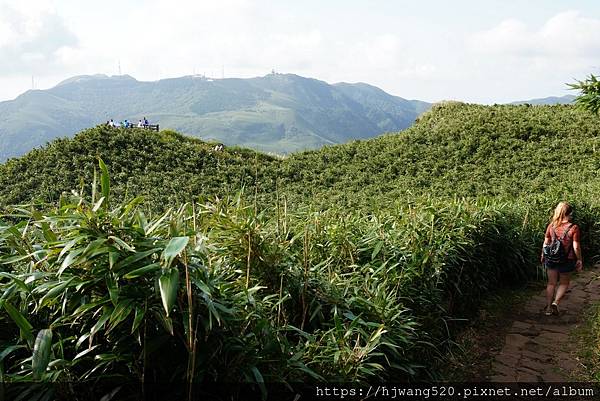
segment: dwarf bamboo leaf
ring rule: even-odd
[[[93,205],[96,201],[97,197],[97,170],[95,166],[94,167],[93,173],[92,188],[92,192],[91,201]]]
[[[149,250],[141,252],[137,252],[118,262],[115,266],[115,270],[119,270],[137,262],[140,260],[160,251],[160,248],[154,248]]]
[[[164,328],[170,335],[174,335],[174,332],[173,323],[170,317],[165,316],[163,312],[162,311],[158,311],[154,310],[154,315],[161,324],[162,324]]]
[[[119,302],[119,303],[115,308],[109,320],[109,331],[116,327],[120,323],[126,319],[131,312],[133,308],[131,305],[133,300],[124,300]]]
[[[153,232],[159,227],[160,227],[166,218],[171,215],[171,213],[172,209],[168,209],[163,215],[146,230],[146,235],[150,235]]]
[[[14,351],[18,349],[22,349],[27,348],[23,345],[11,345],[6,348],[1,352],[0,353],[0,364],[4,359],[4,358]]]
[[[189,241],[189,237],[176,237],[171,239],[165,248],[163,252],[162,257],[165,263],[164,268],[169,268],[172,262],[186,247]]]
[[[211,290],[205,282],[198,278],[199,279],[194,278],[193,281],[193,282],[205,295],[210,297],[212,292]]]
[[[118,218],[123,219],[131,213],[137,206],[141,205],[144,201],[144,197],[142,196],[138,196],[132,200],[123,208],[123,212],[122,213]]]
[[[159,278],[159,282],[160,294],[165,311],[168,318],[175,302],[177,294],[179,282],[179,272],[177,268],[171,268],[171,269],[164,271]]]
[[[32,365],[33,377],[35,380],[39,380],[44,372],[45,372],[49,362],[52,344],[52,330],[48,329],[44,329],[39,331],[35,341],[32,360]]]
[[[33,326],[29,322],[11,303],[4,300],[2,304],[9,315],[19,328],[21,333],[21,338],[27,340],[29,344],[33,344],[33,336],[32,332]]]
[[[138,211],[140,212],[136,213],[136,218],[137,222],[142,230],[143,233],[146,233],[148,226],[148,222],[146,217],[143,211]]]
[[[78,353],[73,359],[75,361],[92,352],[101,345],[97,344],[84,350]]]
[[[84,341],[85,341],[89,338],[91,334],[89,333],[85,333],[79,337],[76,343],[76,344],[75,348],[78,349]]]
[[[267,390],[265,385],[263,376],[257,368],[258,367],[254,366],[251,369],[252,372],[255,380],[258,384],[261,391],[261,396],[262,400],[266,400],[267,396]]]
[[[120,255],[119,252],[110,252],[109,255],[109,269],[113,270],[115,265],[118,261]]]
[[[144,276],[160,269],[160,264],[158,263],[154,263],[131,271],[123,276],[126,279],[132,279],[137,277]]]
[[[90,338],[101,329],[104,325],[109,319],[112,313],[112,309],[107,307],[104,311],[102,317],[95,323],[90,332]]]
[[[40,305],[43,305],[47,303],[57,302],[56,301],[57,296],[63,292],[75,279],[75,277],[71,277],[69,280],[61,282],[48,283],[48,290],[43,297],[39,300]]]
[[[23,255],[19,255],[11,257],[4,258],[0,259],[2,260],[1,264],[13,264],[24,260],[31,259],[32,259],[35,253],[34,251],[34,253]]]
[[[117,280],[116,280],[110,275],[106,277],[106,285],[109,293],[109,297],[114,307],[115,306],[116,307],[118,303],[119,299],[119,286]]]
[[[58,275],[60,276],[64,271],[66,269],[75,263],[75,262],[79,256],[83,253],[85,249],[81,248],[79,248],[69,253],[65,259],[63,261],[58,271]]]
[[[135,315],[134,320],[132,325],[131,334],[133,334],[139,327],[142,322],[145,315],[145,309],[140,307],[136,307],[135,310]]]
[[[373,260],[375,259],[381,250],[383,245],[383,241],[378,241],[375,246],[372,253],[371,258]]]
[[[43,215],[38,211],[33,211],[32,216],[38,223],[41,226],[44,237],[48,242],[53,242],[57,241],[57,237],[51,229],[49,224],[45,221]]]
[[[129,251],[130,252],[134,252],[136,251],[134,247],[131,246],[125,242],[121,239],[117,237],[113,236],[109,236],[108,238],[116,243],[120,249]]]
[[[103,196],[96,202],[92,208],[92,212],[96,213],[99,210],[106,199],[107,198]]]
[[[59,254],[59,259],[60,259],[74,246],[82,240],[88,237],[84,235],[80,235],[82,236],[78,236],[75,238],[66,243]]]
[[[8,278],[14,282],[23,292],[28,293],[30,292],[30,289],[24,281],[16,277],[15,275],[3,272],[0,272],[0,277],[4,277]]]
[[[108,205],[109,196],[110,192],[110,181],[108,169],[106,165],[103,160],[100,158],[98,159],[100,170],[101,168],[101,191],[103,196],[106,200],[106,204]]]

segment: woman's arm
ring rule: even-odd
[[[581,235],[579,227],[576,224],[573,234],[573,249],[577,259],[576,266],[576,270],[579,271],[583,271],[582,254],[580,243],[580,237]]]
[[[579,241],[574,240],[573,243],[573,247],[576,257],[577,257],[576,268],[577,271],[581,271],[583,270],[582,257],[581,249]]]

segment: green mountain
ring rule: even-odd
[[[83,129],[112,119],[119,121],[126,119],[135,122],[144,117],[166,129],[172,129],[207,140],[214,140],[230,145],[234,144],[270,152],[284,153],[346,142],[352,139],[373,137],[387,131],[397,131],[409,127],[418,115],[429,107],[429,103],[407,100],[387,94],[379,89],[365,84],[344,84],[330,85],[325,82],[289,74],[271,74],[263,77],[248,79],[209,79],[193,76],[162,80],[155,82],[140,82],[127,75],[109,77],[104,75],[82,76],[71,78],[50,89],[28,91],[14,100],[0,103],[0,160],[20,155],[59,136],[71,135]]]

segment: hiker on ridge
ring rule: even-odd
[[[569,286],[571,274],[575,270],[579,272],[583,269],[581,248],[580,245],[580,230],[578,226],[572,223],[573,217],[573,210],[571,205],[566,202],[560,202],[556,207],[551,221],[546,230],[544,243],[542,249],[541,262],[546,268],[548,280],[546,291],[546,298],[547,302],[543,312],[547,315],[559,315],[559,304],[566,292]],[[555,293],[556,283],[559,282],[558,288]]]

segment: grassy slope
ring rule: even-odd
[[[600,166],[600,127],[592,116],[577,110],[571,106],[484,106],[450,103],[438,106],[421,117],[419,122],[406,131],[365,141],[357,141],[316,151],[292,155],[283,166],[289,185],[295,188],[294,192],[324,192],[326,187],[328,197],[346,198],[352,193],[352,201],[357,201],[356,192],[362,193],[365,199],[392,199],[412,194],[475,196],[529,197],[544,193],[561,193],[568,197],[597,181],[596,172]],[[292,173],[301,171],[302,179],[297,179]]]
[[[22,202],[32,197],[48,200],[56,199],[60,192],[79,187],[80,177],[91,183],[94,157],[101,155],[109,165],[117,195],[147,194],[159,204],[172,200],[188,200],[196,196],[224,195],[243,186],[252,187],[257,174],[261,193],[273,193],[277,179],[281,190],[300,203],[310,202],[326,206],[334,200],[348,206],[365,206],[414,195],[431,194],[437,196],[499,196],[506,199],[535,197],[547,193],[568,198],[583,193],[592,193],[597,180],[596,172],[600,166],[600,127],[593,117],[570,106],[482,106],[448,102],[423,115],[415,126],[401,133],[295,154],[282,161],[255,152],[228,148],[222,153],[215,153],[203,142],[171,133],[154,134],[145,132],[96,129],[85,131],[72,140],[64,139],[0,166],[0,204]]]
[[[260,185],[269,185],[266,169],[278,161],[270,156],[239,148],[228,148],[221,152],[212,151],[213,145],[168,131],[157,134],[142,130],[127,130],[98,127],[79,133],[75,138],[55,140],[43,149],[37,149],[18,159],[12,159],[0,167],[1,204],[20,203],[33,199],[45,202],[57,200],[62,192],[79,191],[83,182],[88,193],[93,180],[96,157],[101,157],[110,168],[113,195],[118,199],[143,195],[156,205],[155,209],[162,210],[169,207],[169,203],[189,201],[199,195],[215,196],[236,192],[246,186],[254,188],[255,177],[259,177]]]

